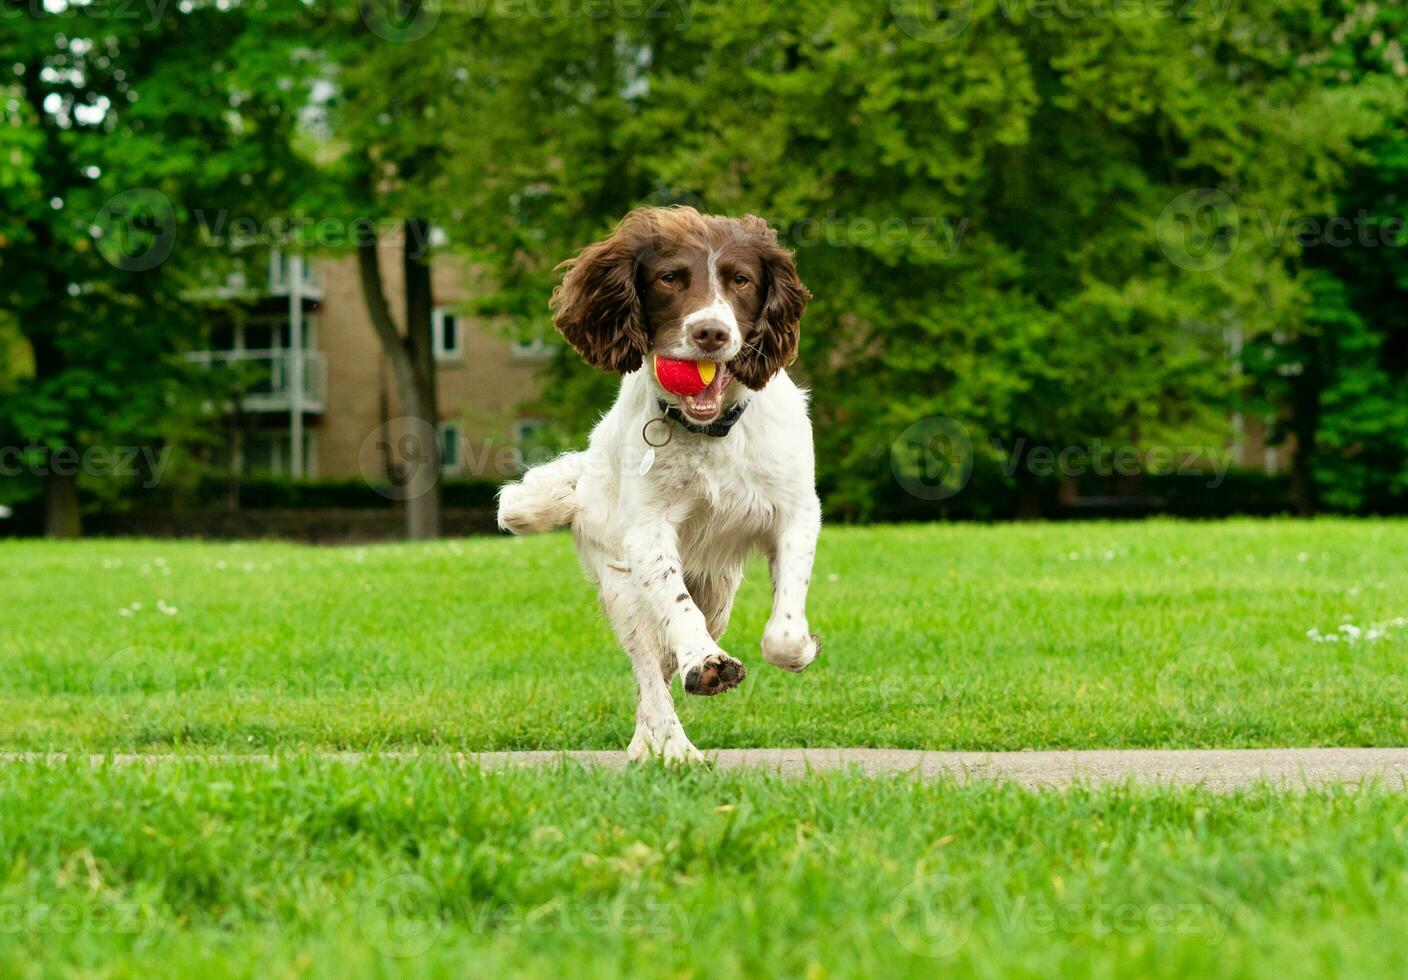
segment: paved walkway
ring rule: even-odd
[[[949,775],[965,780],[988,778],[1009,781],[1028,787],[1131,781],[1161,784],[1201,784],[1216,790],[1228,790],[1264,782],[1292,786],[1358,782],[1373,778],[1397,790],[1408,790],[1408,749],[1331,748],[1317,749],[1027,751],[1023,752],[949,752],[882,749],[733,749],[706,753],[719,768],[766,770],[794,777],[827,770],[856,768],[868,774],[909,773],[928,778]],[[493,769],[509,767],[540,767],[566,760],[591,768],[620,769],[626,765],[624,753],[530,751],[477,753],[379,753],[378,757],[451,761]],[[110,759],[117,764],[156,764],[171,760],[268,763],[275,755],[175,754],[90,756],[94,763]],[[66,754],[2,753],[0,762],[42,764],[66,761]],[[359,753],[327,753],[323,758],[355,764],[369,757]]]

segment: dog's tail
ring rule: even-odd
[[[576,514],[575,492],[578,480],[583,472],[585,452],[574,452],[564,454],[547,463],[529,470],[519,482],[506,485],[499,490],[498,523],[502,529],[518,535],[537,533],[571,524]]]

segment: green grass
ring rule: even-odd
[[[733,976],[1402,976],[1408,968],[1408,796],[1372,791],[1280,795],[1265,789],[1222,798],[1200,790],[1078,789],[1063,793],[835,775],[803,781],[712,772],[514,772],[484,775],[435,762],[372,761],[359,765],[293,758],[277,765],[169,763],[153,767],[0,768],[0,972],[18,976],[69,973],[102,976]]]
[[[1049,792],[836,773],[791,782],[760,773],[659,769],[482,773],[452,765],[436,749],[623,748],[632,730],[633,684],[563,536],[353,549],[135,542],[1,543],[0,750],[173,752],[181,758],[134,766],[0,763],[0,977],[714,976],[1408,976],[1408,796],[1383,788],[1238,792],[1123,786]],[[1408,614],[1408,523],[1324,521],[828,529],[810,607],[827,644],[822,660],[801,677],[769,669],[755,654],[768,603],[762,574],[745,586],[725,646],[754,667],[740,690],[718,699],[680,699],[686,726],[700,747],[836,745],[965,748],[1408,744],[1408,629],[1390,625],[1375,641],[1314,643],[1305,631],[1392,623]],[[320,749],[425,751],[420,756],[349,763],[318,758]],[[276,761],[187,758],[241,751],[273,752]]]
[[[967,749],[1408,744],[1408,629],[1391,627],[1378,642],[1315,644],[1306,631],[1335,632],[1344,620],[1364,628],[1408,615],[1408,523],[1321,521],[906,527],[825,531],[810,603],[813,625],[828,641],[821,660],[800,677],[769,668],[756,653],[768,606],[765,573],[749,576],[723,644],[752,668],[742,687],[723,698],[679,700],[686,728],[700,747],[855,745]],[[174,543],[0,544],[0,592],[9,611],[0,651],[0,748],[35,749],[527,748],[625,748],[633,725],[634,683],[563,535],[355,549]]]

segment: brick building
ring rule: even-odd
[[[194,362],[223,370],[239,393],[229,398],[229,438],[224,462],[237,472],[327,479],[363,477],[364,445],[400,414],[392,369],[367,315],[354,256],[306,260],[274,251],[264,267],[249,269],[215,292],[226,314],[216,317],[208,349],[189,355]],[[447,475],[506,477],[504,450],[521,446],[537,425],[520,407],[539,393],[538,375],[549,352],[541,342],[522,343],[510,340],[504,331],[463,312],[477,285],[468,263],[448,255],[433,264],[434,336],[438,376],[442,452]],[[399,246],[386,245],[382,257],[383,286],[393,314],[399,316],[405,305]]]

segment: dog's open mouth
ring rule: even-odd
[[[680,396],[685,415],[693,421],[707,423],[717,418],[722,413],[724,393],[733,376],[725,365],[719,364],[709,384],[697,394]]]

